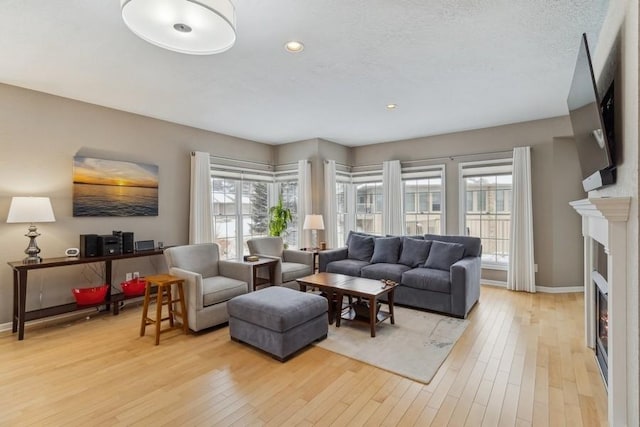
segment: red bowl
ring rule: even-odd
[[[142,279],[134,280],[126,281],[121,283],[121,288],[125,296],[130,297],[144,295],[146,286],[146,280]]]
[[[97,287],[83,288],[75,288],[71,290],[75,298],[78,305],[91,305],[98,304],[104,302],[106,294],[110,286],[106,284]]]

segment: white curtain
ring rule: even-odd
[[[209,153],[199,152],[192,152],[191,161],[190,213],[189,230],[189,244],[208,243],[213,242],[212,223],[212,194],[210,164],[210,157]]]
[[[400,235],[404,234],[403,225],[403,210],[402,187],[401,165],[399,160],[383,161],[383,233],[396,235]]]
[[[324,200],[325,204],[324,221],[325,229],[324,231],[325,239],[328,248],[334,248],[338,247],[337,238],[337,211],[336,188],[336,164],[334,160],[327,160],[324,164]]]
[[[533,228],[532,199],[531,164],[530,147],[515,147],[513,154],[511,230],[508,277],[507,287],[511,290],[532,292],[536,292],[534,268],[534,251]]]
[[[304,219],[307,214],[312,214],[312,199],[311,176],[311,164],[306,160],[298,160],[298,186],[297,195],[298,202],[297,206],[298,224],[299,247],[311,247],[311,234],[310,230],[303,230]]]

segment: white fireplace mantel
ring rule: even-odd
[[[586,345],[594,348],[596,335],[595,285],[590,273],[594,271],[593,240],[597,241],[604,246],[607,257],[608,274],[606,278],[609,290],[608,299],[608,419],[611,426],[628,426],[627,409],[627,379],[628,375],[626,351],[627,333],[627,223],[631,199],[627,197],[612,197],[610,198],[592,198],[575,201],[569,204],[582,216],[582,232],[584,239],[584,290],[585,312],[585,333]]]

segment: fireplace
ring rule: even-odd
[[[602,376],[606,385],[608,385],[608,357],[609,349],[608,345],[609,325],[608,296],[609,292],[609,288],[607,279],[608,275],[608,260],[605,248],[600,242],[593,241],[593,264],[592,279],[595,284],[594,288],[595,292],[594,304],[595,340],[594,348],[597,361],[601,371]]]
[[[629,197],[595,197],[571,202],[571,206],[582,216],[582,232],[584,239],[584,267],[585,333],[586,345],[596,350],[598,362],[602,367],[608,394],[608,420],[610,426],[625,426],[635,424],[629,421],[638,416],[636,391],[628,392],[637,380],[633,376],[634,369],[638,367],[637,356],[627,344],[628,338],[627,299],[630,282],[627,278],[627,239],[628,233],[627,224],[631,202]],[[631,324],[630,329],[633,334],[637,325]],[[630,401],[636,405],[627,405]]]
[[[596,342],[595,351],[598,364],[601,370],[604,381],[608,384],[608,302],[608,298],[606,293],[604,293],[600,286],[596,286]]]

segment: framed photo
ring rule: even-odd
[[[116,216],[120,217],[137,216],[158,216],[158,196],[159,184],[158,165],[100,159],[80,156],[75,156],[74,160],[73,175],[73,217],[97,217]]]

